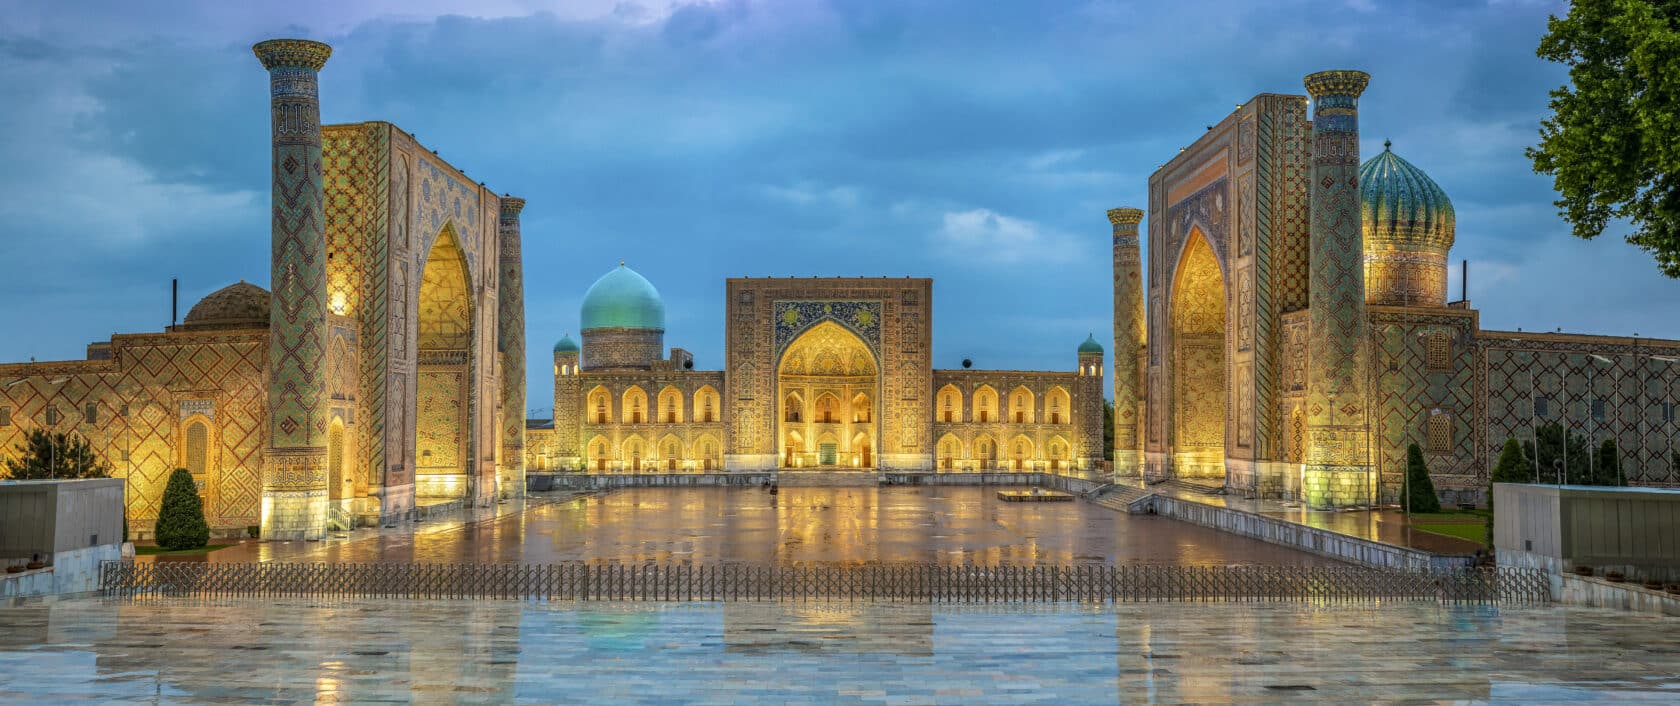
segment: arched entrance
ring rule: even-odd
[[[468,397],[471,374],[471,349],[474,336],[474,315],[470,271],[453,228],[446,226],[435,240],[424,265],[418,299],[417,332],[418,366],[416,402],[416,495],[421,498],[467,498],[469,463],[473,451],[469,448],[471,408]]]
[[[1224,279],[1215,253],[1200,230],[1193,227],[1178,265],[1172,291],[1169,314],[1173,357],[1172,434],[1173,470],[1177,477],[1225,479],[1226,367],[1225,355],[1226,301]]]
[[[342,419],[335,416],[329,424],[328,435],[328,457],[327,464],[329,500],[334,507],[343,507],[344,502],[351,494],[347,492],[346,473],[345,427]]]
[[[779,436],[783,441],[782,468],[809,467],[872,468],[875,460],[872,451],[877,434],[878,366],[874,355],[860,337],[835,322],[824,320],[797,337],[783,353],[777,371],[777,399],[783,400],[783,412],[778,418]]]

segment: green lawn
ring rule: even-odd
[[[1415,523],[1411,525],[1412,529],[1461,538],[1480,543],[1486,543],[1486,527],[1483,523],[1453,522],[1447,523]]]
[[[204,554],[233,545],[225,544],[210,544],[200,548],[181,550],[169,550],[157,545],[135,545],[135,551],[136,555],[160,555],[173,556],[199,554]]]
[[[1438,521],[1456,521],[1465,522],[1484,519],[1491,515],[1491,511],[1484,509],[1477,509],[1473,510],[1448,510],[1438,513],[1415,513],[1409,516],[1415,521],[1427,522]]]

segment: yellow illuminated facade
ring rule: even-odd
[[[1103,467],[1103,352],[1094,339],[1079,347],[1073,372],[936,370],[931,363],[931,280],[864,278],[748,278],[728,280],[728,356],[725,370],[695,370],[691,354],[677,347],[663,358],[664,308],[651,284],[622,265],[594,285],[584,299],[582,344],[567,337],[554,347],[555,417],[530,422],[526,467],[613,473],[799,470],[1093,470]]]
[[[0,453],[11,453],[29,429],[74,432],[86,438],[117,475],[128,478],[127,513],[133,535],[148,536],[172,468],[187,468],[198,485],[212,531],[221,536],[243,536],[253,527],[266,539],[316,539],[332,528],[379,524],[409,517],[419,504],[485,504],[523,491],[523,375],[503,372],[524,367],[519,217],[524,200],[496,195],[387,122],[319,125],[316,79],[332,50],[320,42],[272,39],[253,48],[269,74],[273,114],[273,292],[242,282],[208,295],[163,333],[117,335],[88,347],[86,360],[0,365]]]
[[[1318,508],[1397,502],[1404,487],[1406,447],[1418,443],[1443,503],[1483,503],[1490,471],[1507,438],[1530,442],[1554,424],[1593,448],[1613,440],[1629,485],[1679,487],[1680,341],[1481,329],[1468,300],[1448,301],[1447,262],[1456,234],[1456,214],[1445,190],[1386,143],[1376,156],[1360,161],[1358,100],[1369,78],[1354,70],[1309,75],[1306,95],[1262,94],[1239,106],[1150,176],[1148,209],[1116,209],[1107,213],[1114,230],[1116,472],[1152,480],[1175,478],[1223,486],[1233,493],[1300,500]],[[1542,478],[1564,476],[1542,458]]]

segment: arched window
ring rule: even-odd
[[[982,387],[975,395],[975,408],[976,420],[981,423],[987,423],[997,419],[997,395],[990,387]]]
[[[1450,454],[1453,450],[1453,432],[1452,415],[1448,412],[1437,409],[1432,411],[1427,423],[1427,448],[1431,454]]]
[[[183,467],[195,475],[202,475],[208,471],[209,461],[209,427],[204,421],[193,421],[187,425],[184,434],[184,442]]]
[[[802,421],[802,401],[797,395],[791,394],[784,399],[784,421],[792,423],[798,423]]]
[[[869,423],[872,418],[872,408],[870,398],[867,394],[860,393],[853,398],[852,405],[852,419],[853,423]]]

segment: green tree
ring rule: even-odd
[[[1415,442],[1407,447],[1407,512],[1435,513],[1441,510],[1439,499],[1434,488],[1420,447]]]
[[[1555,483],[1560,481],[1565,484],[1589,484],[1594,464],[1586,437],[1572,432],[1567,433],[1562,425],[1554,422],[1539,427],[1536,431],[1539,442],[1537,459],[1535,445],[1532,441],[1525,443],[1525,454],[1533,468],[1538,470],[1538,481],[1542,483]]]
[[[202,502],[190,472],[185,469],[177,468],[171,474],[163,494],[162,503],[155,530],[157,544],[169,550],[193,549],[205,546],[208,541],[209,531],[203,512]]]
[[[1534,476],[1532,467],[1516,439],[1508,438],[1503,447],[1490,478],[1493,483],[1528,483],[1533,482]]]
[[[1494,506],[1494,497],[1492,485],[1496,483],[1531,483],[1534,479],[1533,470],[1521,444],[1514,438],[1508,438],[1504,444],[1489,479],[1489,485],[1486,501],[1488,509],[1492,510]]]
[[[4,461],[5,476],[11,479],[20,480],[102,478],[109,477],[109,469],[79,434],[34,429],[27,433],[23,441],[16,446],[16,453]]]
[[[1541,58],[1569,66],[1570,83],[1550,92],[1552,116],[1542,122],[1539,144],[1527,151],[1536,172],[1552,176],[1561,198],[1556,203],[1578,237],[1590,239],[1602,234],[1612,219],[1626,219],[1634,228],[1626,240],[1652,253],[1662,273],[1680,278],[1680,3],[1673,0],[1595,0],[1572,3],[1566,17],[1552,17],[1537,52]]]
[[[1115,429],[1114,422],[1114,405],[1105,399],[1103,420],[1104,458],[1112,462],[1114,458]]]
[[[1619,454],[1616,442],[1612,439],[1606,439],[1601,444],[1595,465],[1594,480],[1593,484],[1607,486],[1620,486],[1625,484],[1621,472]]]

